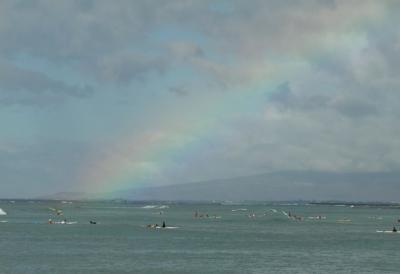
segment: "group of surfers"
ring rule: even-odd
[[[161,226],[160,226],[157,224],[149,224],[148,223],[147,228],[161,228],[159,227],[164,228],[166,228],[166,225],[164,220]]]
[[[48,224],[70,224],[67,221],[66,217],[64,220],[57,222],[59,221],[55,221],[51,219],[48,220]],[[89,223],[92,224],[97,224],[97,222],[92,220],[90,220]],[[73,222],[71,223],[75,223],[77,222]]]

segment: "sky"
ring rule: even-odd
[[[104,193],[142,187],[194,182],[275,172],[388,173],[400,171],[400,77],[400,3],[396,1],[343,0],[299,1],[266,0],[136,1],[71,0],[5,1],[0,1],[0,197],[31,197],[64,191],[76,191]],[[350,182],[342,187],[344,192],[354,190]]]

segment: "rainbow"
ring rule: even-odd
[[[244,97],[243,94],[238,94],[234,99],[230,98],[230,104],[225,103],[227,99],[224,94],[220,94],[206,103],[197,101],[191,110],[192,115],[182,119],[178,113],[166,115],[158,120],[155,129],[140,132],[139,134],[134,131],[115,141],[106,150],[110,153],[100,157],[89,158],[86,162],[83,172],[80,177],[80,181],[83,182],[86,191],[95,189],[99,190],[103,193],[107,193],[124,189],[128,187],[140,187],[150,180],[157,180],[161,176],[164,169],[170,168],[185,157],[187,151],[197,151],[201,148],[203,140],[207,138],[208,135],[212,135],[213,129],[218,126],[221,116],[237,111],[241,111],[238,107],[237,100]],[[201,117],[202,113],[207,113],[208,120]]]
[[[272,58],[268,55],[269,60],[276,60],[267,66],[253,69],[257,72],[250,85],[240,86],[228,92],[198,95],[182,110],[178,111],[170,109],[166,111],[164,116],[159,118],[147,131],[138,132],[131,130],[121,138],[116,139],[108,146],[106,155],[89,155],[82,169],[79,180],[85,190],[96,191],[105,193],[143,186],[147,185],[149,181],[163,181],[163,171],[168,169],[179,168],[179,161],[189,161],[187,155],[201,150],[204,141],[221,125],[229,121],[230,117],[236,113],[257,112],[263,111],[267,98],[266,94],[275,92],[279,92],[278,86],[289,79],[307,77],[310,65],[317,62],[327,54],[340,49],[350,52],[358,52],[367,44],[366,39],[362,32],[358,32],[353,29],[348,32],[341,33],[341,40],[334,40],[338,37],[325,36],[302,49],[287,56],[276,56]],[[358,19],[357,23],[349,21],[348,25],[362,27],[364,19]],[[180,113],[186,113],[184,118]],[[347,25],[340,26],[345,29]]]

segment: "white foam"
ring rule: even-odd
[[[157,208],[161,209],[165,209],[170,207],[166,205],[162,205]]]
[[[51,224],[59,224],[68,225],[77,224],[77,222],[72,222],[58,221],[59,222],[54,222]]]
[[[391,230],[386,231],[380,230],[375,231],[378,233],[400,233],[396,231],[397,232],[395,232]]]
[[[7,215],[7,214],[4,210],[0,208],[0,215]]]
[[[170,207],[167,205],[146,205],[141,207],[143,209],[166,209]]]
[[[232,212],[241,211],[247,211],[247,209],[245,208],[240,208],[238,209],[232,209]]]
[[[150,209],[157,208],[157,205],[147,205],[140,208],[146,209]]]

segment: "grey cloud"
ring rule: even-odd
[[[279,85],[275,91],[271,93],[267,93],[268,102],[273,104],[282,110],[296,110],[305,112],[319,110],[334,110],[350,118],[359,118],[372,115],[378,115],[379,113],[376,102],[364,95],[363,99],[354,98],[354,95],[363,94],[363,92],[358,92],[356,89],[348,94],[339,92],[329,95],[331,96],[324,95],[320,95],[317,93],[314,95],[309,92],[297,92],[301,94],[294,93],[290,86],[289,81]]]
[[[86,85],[82,86],[69,84],[59,80],[53,79],[43,73],[22,68],[19,68],[11,64],[0,62],[0,103],[4,105],[11,104],[27,104],[31,105],[52,102],[59,100],[63,100],[65,96],[70,97],[84,98],[90,96],[93,92],[92,86]]]
[[[351,61],[346,53],[335,52],[337,53],[333,53],[325,54],[312,64],[317,71],[322,69],[326,73],[333,77],[343,80],[350,81],[354,81],[354,73]]]
[[[317,95],[308,94],[306,91],[304,95],[299,95],[295,94],[290,86],[290,82],[285,82],[277,87],[275,91],[267,93],[268,102],[276,105],[280,108],[284,110],[289,109],[296,109],[305,111],[310,110],[325,108],[327,108],[330,100],[327,96],[323,95],[315,94]]]
[[[179,58],[186,61],[191,58],[198,57],[204,57],[204,50],[198,45],[190,41],[177,41],[169,44],[168,47],[171,53],[178,58]]]
[[[79,188],[78,181],[82,166],[85,160],[85,157],[92,148],[90,144],[82,142],[62,141],[45,141],[28,144],[14,144],[12,150],[0,150],[0,172],[2,175],[1,185],[2,189],[2,193],[8,193],[9,197],[22,198],[36,196],[45,193],[52,193],[72,188]]]
[[[214,99],[206,93],[216,90],[243,87],[252,99],[229,108],[236,111],[210,122],[210,137],[191,153],[188,148],[186,159],[171,164],[175,169],[162,171],[170,177],[197,180],[245,175],[277,170],[382,171],[400,170],[400,146],[398,120],[400,116],[398,70],[398,8],[390,14],[386,13],[386,2],[368,1],[322,1],[227,1],[229,8],[211,9],[208,1],[167,1],[160,9],[157,1],[50,1],[0,1],[0,58],[9,63],[26,55],[51,64],[55,68],[61,64],[82,77],[112,85],[128,85],[133,81],[158,80],[176,68],[190,70],[207,87],[210,82],[218,84],[217,88],[195,88],[204,92],[204,99]],[[68,152],[78,150],[76,146],[60,143],[25,150],[16,156],[8,154],[3,158],[3,177],[22,186],[23,178],[34,178],[37,186],[44,177],[46,187],[51,187],[51,181],[66,178],[60,184],[67,185],[76,178],[70,175],[79,172],[78,168],[67,165],[79,159]],[[67,84],[37,71],[0,65],[1,104],[45,104],[71,97],[90,96],[90,87]],[[246,108],[246,114],[242,114],[243,107],[254,103],[257,95],[252,95],[252,87],[265,82],[267,86],[277,81],[284,83],[268,96],[268,101],[262,114]],[[186,81],[183,86],[167,82],[168,92],[181,96],[187,95]],[[370,18],[378,18],[386,23],[377,26]],[[98,149],[87,153],[103,158]],[[98,115],[85,114],[91,119],[101,120]],[[21,167],[21,177],[11,165]],[[94,111],[105,111],[101,106],[93,106]],[[235,121],[225,121],[230,114]],[[152,116],[165,114],[162,110]],[[47,165],[52,171],[44,171]]]
[[[374,115],[378,114],[378,109],[373,104],[359,100],[351,99],[343,100],[338,100],[332,103],[332,106],[336,109],[342,114],[350,117],[354,117],[356,118],[368,116],[370,115]]]
[[[379,119],[364,119],[355,121],[344,119],[338,119],[334,112],[317,109],[312,112],[305,112],[300,109],[294,109],[289,112],[283,112],[267,106],[267,112],[264,118],[256,120],[252,117],[247,118],[241,123],[232,127],[237,129],[226,136],[220,136],[225,141],[217,144],[217,148],[204,149],[203,155],[195,155],[194,158],[199,158],[195,165],[199,169],[199,173],[211,172],[220,177],[224,174],[256,174],[265,171],[271,171],[283,169],[294,170],[364,171],[371,171],[400,170],[399,154],[397,149],[400,145],[399,141],[393,139],[393,134],[398,131],[398,127],[393,126],[398,117],[384,116]],[[209,166],[216,166],[215,170]],[[195,175],[198,171],[192,171]]]
[[[289,82],[285,82],[278,86],[274,92],[270,93],[268,91],[267,96],[269,100],[269,101],[274,102],[285,105],[290,104],[290,103],[293,99],[293,95],[289,85]]]
[[[360,7],[356,2],[308,1],[291,2],[273,1],[254,1],[250,4],[240,1],[229,2],[226,13],[211,9],[211,1],[182,1],[178,0],[165,2],[162,9],[155,8],[159,3],[155,1],[119,1],[118,4],[108,1],[65,1],[52,1],[44,0],[29,4],[17,1],[9,2],[5,1],[0,4],[0,25],[1,53],[4,58],[11,58],[24,53],[57,64],[65,64],[83,73],[101,79],[105,76],[108,80],[126,84],[135,79],[144,79],[145,74],[162,70],[180,56],[190,54],[194,59],[187,63],[200,70],[213,81],[229,87],[246,83],[259,76],[260,57],[266,53],[297,52],[312,46],[314,38],[346,24],[346,19],[338,22],[337,18],[363,18],[376,10],[377,2],[369,1]],[[179,42],[170,37],[163,43],[153,39],[152,32],[162,30],[169,26],[179,26],[180,31],[202,38],[213,53],[239,62],[240,66],[229,66],[204,54],[204,50],[197,46],[192,42]],[[164,53],[161,62],[150,53],[141,53],[144,58],[131,57],[122,61],[120,55],[143,48]],[[168,47],[175,44],[175,54],[169,55]],[[112,67],[108,69],[104,68],[108,63]],[[97,61],[105,58],[105,63]]]
[[[146,29],[151,28],[154,17],[158,14],[151,14],[149,5],[144,2],[134,4],[130,1],[122,2],[118,5],[107,1],[96,1],[96,5],[92,5],[88,2],[84,4],[80,1],[62,1],[57,3],[50,1],[39,1],[29,5],[16,2],[1,2],[0,7],[0,38],[2,42],[0,46],[0,53],[4,59],[11,59],[26,54],[51,63],[56,67],[61,64],[78,71],[86,76],[93,76],[97,79],[105,78],[110,81],[120,81],[124,83],[133,78],[140,78],[148,71],[152,71],[151,66],[159,67],[159,61],[151,56],[132,56],[125,54],[136,46],[140,46],[146,43]]]
[[[183,97],[189,95],[189,92],[186,88],[182,87],[171,87],[167,90],[171,93],[175,94],[176,96]]]
[[[167,64],[163,58],[147,58],[139,55],[139,54],[124,53],[122,54],[118,54],[115,56],[107,56],[99,61],[98,69],[98,73],[101,77],[99,79],[100,81],[105,80],[111,80],[116,82],[125,84],[130,83],[133,79],[140,80],[145,80],[148,75],[153,72],[159,75],[165,72]]]
[[[387,75],[396,76],[400,71],[400,32],[397,26],[397,22],[393,22],[395,21],[389,17],[389,19],[384,21],[379,24],[373,26],[368,30],[367,34],[367,38],[369,43],[365,53],[370,54],[368,55],[379,54],[379,59],[384,62],[385,67],[384,73]],[[398,10],[400,9],[398,5],[397,7],[390,11],[390,15],[397,19]],[[375,66],[378,64],[370,64]],[[379,75],[381,77],[385,75]]]

